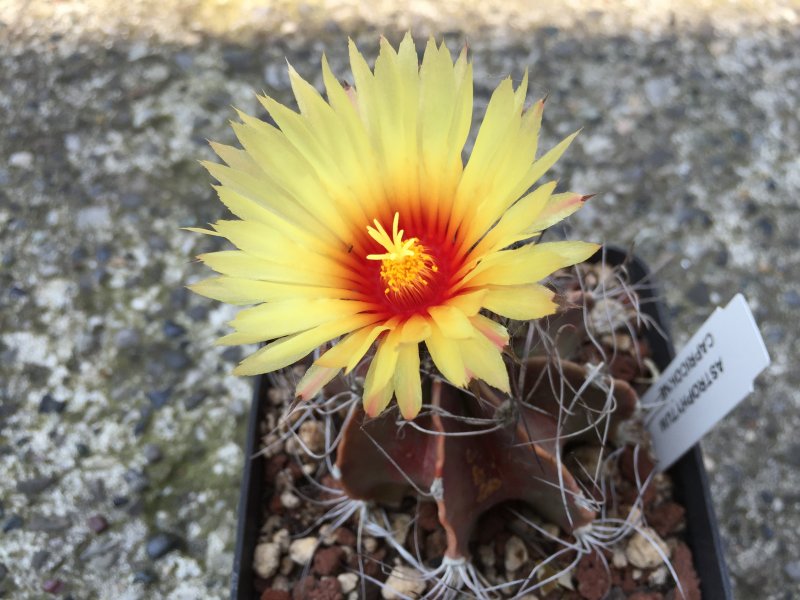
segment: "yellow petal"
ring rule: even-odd
[[[327,272],[340,269],[339,263],[329,255],[313,252],[298,244],[281,232],[258,222],[238,220],[222,220],[213,225],[217,232],[246,253],[275,262],[296,265],[300,260],[308,271]]]
[[[206,297],[233,305],[259,304],[263,302],[293,299],[322,298],[326,297],[336,299],[356,299],[361,297],[358,292],[342,288],[330,288],[260,281],[239,277],[220,276],[204,280],[187,286],[192,291]]]
[[[230,167],[235,170],[241,171],[253,176],[259,177],[265,174],[259,166],[247,152],[241,149],[215,142],[210,142],[210,145],[216,154]]]
[[[523,77],[519,85],[515,91],[515,106],[520,107],[524,105],[525,100],[527,96],[528,86],[528,81],[529,75],[527,67],[524,71]]]
[[[518,320],[526,320],[537,319],[556,312],[558,305],[552,300],[555,293],[542,285],[534,284],[520,286],[494,287],[487,293],[484,305],[488,310],[505,317]]]
[[[275,230],[281,231],[298,243],[308,248],[330,252],[333,248],[322,239],[310,233],[307,229],[296,226],[280,214],[254,199],[245,196],[225,186],[215,185],[214,188],[217,192],[220,199],[233,214],[243,220],[256,222],[265,224]]]
[[[531,225],[525,230],[529,233],[534,233],[545,229],[561,221],[582,207],[585,201],[592,197],[571,192],[566,193],[556,194],[550,197],[542,211]]]
[[[333,247],[337,238],[328,225],[316,215],[297,202],[295,198],[279,185],[269,178],[263,177],[256,177],[246,172],[235,170],[224,165],[204,161],[200,163],[208,170],[208,172],[224,186],[243,196],[248,198],[280,215],[290,222],[301,226],[321,238]]]
[[[196,233],[213,236],[220,237],[225,237],[215,231],[196,227],[185,227],[184,230]]]
[[[477,239],[490,228],[519,197],[522,192],[518,189],[535,158],[537,140],[534,130],[536,126],[536,114],[527,112],[522,118],[509,124],[509,129],[504,136],[504,142],[486,165],[486,171],[479,187],[469,193],[482,201],[472,203],[475,208],[470,214],[466,239]]]
[[[445,337],[440,329],[434,325],[431,330],[431,335],[427,338],[425,342],[434,364],[444,377],[457,387],[464,387],[468,379],[459,349],[460,340],[455,340]]]
[[[467,59],[466,47],[464,48],[454,66],[454,71],[457,88],[453,119],[451,123],[448,146],[456,150],[460,160],[460,155],[469,133],[472,122],[473,104],[473,66]],[[445,52],[446,47],[442,44]]]
[[[321,366],[341,368],[346,367],[345,374],[349,373],[360,361],[380,334],[390,329],[390,325],[383,324],[364,328],[353,332],[324,353],[315,363]]]
[[[528,245],[518,249],[501,251],[487,257],[471,272],[464,277],[462,281],[470,286],[505,285],[519,285],[538,282],[558,269],[582,262],[590,257],[599,249],[599,245],[585,242],[561,241]]]
[[[338,201],[339,205],[355,203],[361,206],[362,213],[374,211],[375,204],[374,199],[382,193],[381,184],[377,177],[378,171],[372,159],[373,154],[368,145],[363,127],[358,121],[350,101],[345,99],[348,114],[344,117],[323,99],[314,87],[303,79],[291,66],[289,72],[291,84],[300,108],[308,125],[308,132],[314,135],[313,150],[323,150],[327,157],[332,157],[333,161],[319,174],[338,181],[327,181],[329,188],[338,186],[346,188],[350,192],[345,199]],[[327,69],[327,62],[323,57],[323,70]],[[344,93],[337,81],[336,87],[340,93]]]
[[[477,254],[499,250],[508,246],[517,240],[521,232],[530,229],[547,205],[550,197],[556,186],[556,182],[550,182],[539,187],[534,191],[521,199],[507,210],[496,224],[479,243],[474,252]]]
[[[430,335],[431,329],[429,320],[416,314],[411,317],[403,324],[400,336],[400,342],[406,344],[414,343],[417,344],[425,339]]]
[[[382,389],[390,382],[396,366],[398,357],[398,352],[399,332],[396,330],[391,330],[387,336],[378,342],[377,349],[374,357],[371,362],[370,369],[371,374],[370,387],[373,389]]]
[[[297,269],[295,265],[278,264],[265,259],[253,256],[241,251],[221,251],[201,255],[197,257],[220,274],[240,278],[271,281],[282,283],[297,284],[325,287],[349,287],[351,283],[347,278],[330,273],[312,272]]]
[[[461,122],[463,111],[461,107],[463,94],[457,82],[452,59],[448,50],[443,42],[439,48],[430,37],[426,47],[420,71],[420,145],[422,170],[429,177],[425,192],[440,202],[445,201],[445,196],[451,194],[462,170],[461,153],[464,141],[459,132],[452,133],[454,128],[463,128]]]
[[[343,334],[365,326],[375,322],[375,317],[371,315],[357,315],[344,319],[336,320],[307,331],[273,341],[242,361],[233,372],[238,375],[254,375],[272,371],[285,367],[302,358],[324,343]]]
[[[347,93],[331,71],[326,58],[323,56],[322,64],[323,70],[323,77],[329,101],[346,134],[342,142],[352,149],[352,153],[356,157],[352,172],[365,182],[365,199],[374,206],[376,214],[386,214],[390,212],[387,196],[383,189],[383,183],[379,176],[381,170],[377,161],[377,156],[370,140],[368,131],[359,115],[356,107]]]
[[[277,338],[307,330],[333,320],[347,318],[367,309],[370,305],[356,301],[329,299],[293,299],[277,302],[271,302],[240,311],[229,324],[238,331],[222,338],[217,343],[224,344],[240,344],[253,343]]]
[[[325,165],[319,165],[308,158],[291,142],[283,132],[266,123],[240,113],[243,123],[233,123],[232,127],[242,145],[265,172],[264,176],[258,178],[258,183],[274,197],[282,196],[288,199],[289,204],[300,208],[307,216],[292,220],[299,224],[305,221],[317,221],[342,240],[347,239],[352,229],[341,213],[347,213],[346,207],[337,203],[320,179],[319,169],[324,169]],[[292,210],[292,214],[298,214],[297,209],[291,206],[277,206],[276,202],[271,203],[276,210]],[[242,175],[237,171],[236,184],[244,184]],[[225,185],[230,185],[215,173],[213,174]],[[354,206],[351,202],[349,208]]]
[[[454,339],[463,339],[473,335],[474,330],[468,319],[462,311],[452,306],[445,305],[428,307],[428,311],[435,323],[442,332],[444,336]]]
[[[580,131],[576,131],[575,133],[571,134],[533,163],[525,175],[512,193],[518,197],[524,193],[529,188],[551,168],[561,157],[568,148]]]
[[[375,356],[371,362],[365,379],[363,400],[365,412],[371,417],[377,416],[388,404],[393,394],[392,378],[398,357],[396,332],[392,331],[379,345]]]
[[[466,317],[470,317],[478,313],[483,306],[483,300],[487,290],[477,290],[470,292],[456,295],[446,301],[446,305],[457,309],[463,313]]]
[[[365,59],[351,38],[348,45],[350,64],[357,93],[358,113],[372,140],[379,132],[379,115],[375,114],[379,109],[375,86],[374,77]]]
[[[491,183],[494,174],[490,169],[499,152],[507,152],[506,138],[517,125],[520,111],[515,110],[515,100],[511,78],[506,78],[495,90],[491,97],[474,146],[458,187],[454,208],[455,216],[459,217],[475,204],[475,199],[483,197],[483,192]],[[458,225],[454,224],[451,229]]]
[[[478,378],[506,393],[510,392],[510,388],[507,368],[498,349],[485,337],[478,332],[476,335],[460,344],[460,349],[467,372],[470,378]]]
[[[419,412],[422,402],[419,350],[418,344],[413,343],[399,345],[397,365],[393,378],[393,385],[397,402],[403,417],[409,420],[415,418]]]

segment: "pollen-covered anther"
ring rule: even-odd
[[[439,270],[434,260],[416,237],[403,240],[404,230],[399,230],[399,213],[395,213],[393,221],[392,237],[387,233],[378,220],[374,220],[375,227],[368,226],[367,230],[370,236],[388,251],[386,253],[366,255],[368,260],[381,260],[380,276],[382,281],[386,286],[384,294],[411,295],[421,292],[428,285],[431,278]]]

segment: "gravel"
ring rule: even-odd
[[[0,15],[0,424],[0,470],[12,481],[3,495],[0,596],[39,599],[45,587],[68,591],[76,597],[228,597],[245,418],[251,382],[229,374],[238,353],[212,345],[236,311],[186,294],[182,286],[205,275],[192,257],[219,244],[178,229],[225,217],[198,159],[212,158],[206,138],[231,143],[231,105],[259,115],[254,93],[263,89],[283,102],[290,98],[284,58],[317,86],[323,50],[336,72],[347,78],[345,38],[350,35],[367,54],[374,55],[379,31],[395,40],[408,27],[418,36],[443,35],[454,51],[468,41],[475,62],[476,104],[480,108],[501,78],[531,68],[531,97],[549,94],[541,145],[546,148],[579,126],[585,129],[553,174],[567,188],[597,195],[570,221],[569,236],[634,246],[657,270],[679,348],[717,305],[743,291],[766,338],[773,364],[756,383],[755,393],[720,423],[702,442],[737,598],[781,599],[800,592],[794,549],[800,547],[800,479],[796,433],[800,428],[800,377],[792,362],[800,353],[796,330],[800,177],[800,52],[797,5],[787,0],[650,3],[576,0],[533,7],[525,1],[422,3],[406,12],[381,0],[364,9],[354,0],[322,0],[316,10],[289,1],[258,11],[242,0],[188,4],[168,0],[156,11],[145,0],[10,0]],[[85,515],[102,514],[115,525],[101,536],[118,544],[113,579],[93,561],[76,561],[88,534]],[[148,550],[156,531],[171,531],[182,541],[151,562]],[[47,578],[23,567],[42,549],[50,549]],[[65,529],[31,531],[41,517],[70,519]],[[148,461],[145,445],[168,449],[160,461]],[[97,479],[110,491],[104,498],[91,492]],[[151,401],[148,392],[170,394]]]
[[[170,552],[176,550],[183,544],[183,540],[179,536],[169,533],[160,532],[150,537],[146,542],[145,549],[148,556],[151,560],[156,560],[161,558]]]

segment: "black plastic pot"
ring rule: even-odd
[[[675,499],[685,507],[687,523],[686,540],[692,551],[696,570],[701,580],[702,596],[704,600],[733,600],[732,592],[700,447],[696,445],[672,466],[669,471],[674,483]],[[247,457],[254,457],[245,462],[240,498],[236,548],[233,569],[231,599],[236,600],[252,600],[257,598],[254,586],[253,558],[266,501],[265,470],[264,459],[257,455],[259,438],[258,429],[267,403],[268,379],[264,375],[256,380],[254,399],[251,407],[245,451]],[[631,282],[646,284],[637,290],[642,301],[641,310],[654,320],[666,334],[666,339],[651,328],[644,333],[650,345],[654,361],[659,368],[665,368],[675,355],[665,310],[646,264],[636,257],[614,247],[604,247],[605,261],[611,265],[626,264]],[[599,261],[603,257],[599,252],[590,260]]]

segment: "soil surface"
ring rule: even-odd
[[[467,41],[475,63],[476,117],[500,79],[531,69],[531,98],[549,93],[542,148],[581,126],[584,131],[554,171],[564,187],[598,195],[572,219],[570,237],[635,245],[659,272],[679,348],[715,307],[742,290],[750,302],[774,360],[751,396],[703,440],[715,501],[737,598],[783,600],[800,595],[800,410],[800,377],[792,362],[800,353],[796,324],[800,313],[798,244],[800,181],[800,10],[795,0],[638,2],[570,1],[533,9],[527,1],[420,2],[398,10],[396,2],[341,0],[260,3],[253,0],[0,0],[0,479],[0,596],[12,598],[225,598],[229,585],[244,428],[252,382],[229,375],[244,351],[212,346],[234,311],[191,295],[181,286],[206,275],[191,257],[213,247],[214,241],[178,230],[177,226],[203,225],[224,215],[197,160],[212,158],[206,139],[231,142],[232,106],[258,114],[254,93],[262,89],[282,101],[290,100],[285,58],[317,86],[323,50],[336,73],[348,77],[345,37],[351,35],[367,55],[375,55],[380,31],[396,41],[408,27],[420,38],[442,35],[455,51]]]

